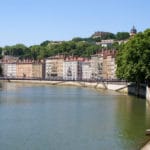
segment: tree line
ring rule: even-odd
[[[59,54],[70,55],[80,56],[85,57],[89,57],[97,52],[102,50],[102,47],[98,45],[96,45],[96,42],[99,42],[104,39],[110,39],[123,40],[129,38],[129,33],[127,32],[118,32],[117,34],[109,33],[101,37],[96,38],[92,38],[92,36],[87,38],[76,37],[69,41],[64,41],[60,42],[52,41],[46,40],[48,41],[43,41],[41,44],[37,45],[33,45],[29,47],[28,47],[23,44],[18,44],[11,46],[0,47],[0,58],[2,58],[2,54],[14,56],[18,57],[21,59],[43,59],[46,57],[47,57]],[[118,48],[118,44],[116,41],[110,48]]]
[[[101,47],[97,45],[87,42],[79,41],[81,42],[68,41],[64,41],[59,43],[55,43],[51,41],[45,41],[39,45],[35,45],[28,47],[22,44],[18,44],[11,46],[6,46],[2,48],[1,49],[1,56],[2,58],[2,53],[6,55],[10,55],[13,56],[18,57],[21,59],[33,59],[35,60],[40,59],[44,59],[44,58],[60,54],[66,55],[72,55],[86,57],[90,57],[90,55],[95,54],[97,50],[101,49]]]

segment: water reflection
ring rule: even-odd
[[[0,81],[0,91],[2,88],[2,83]]]
[[[149,126],[150,128],[150,123],[149,119],[150,115],[150,109],[146,104],[145,100],[130,96],[119,96],[121,97],[117,97],[117,105],[116,116],[115,118],[117,119],[116,122],[119,134],[118,135],[122,140],[122,144],[124,144],[124,149],[128,148],[125,146],[127,145],[124,141],[128,142],[131,148],[129,149],[139,149],[140,147],[148,137],[145,136],[145,131]]]
[[[12,83],[2,82],[0,84],[1,84],[0,99],[0,103],[11,104],[20,103],[24,102],[18,97],[16,99],[16,95],[20,96],[19,95],[20,88],[19,84]]]

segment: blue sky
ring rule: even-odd
[[[150,28],[149,13],[150,15],[149,8],[150,4],[150,0],[71,0],[9,0],[1,0],[0,5],[0,46],[3,47],[6,45],[14,45],[18,43],[22,43],[28,46],[41,43],[46,40],[70,40],[74,37],[88,37],[96,31],[106,31],[114,33],[119,32],[125,31],[129,32],[134,24],[138,31],[143,31],[148,28]]]

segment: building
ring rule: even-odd
[[[94,79],[102,79],[102,75],[103,61],[103,53],[97,53],[99,54],[92,55],[91,58],[91,78]]]
[[[116,51],[114,50],[107,50],[103,51],[103,64],[102,73],[102,77],[105,79],[116,79],[116,73],[115,75],[116,69],[116,65],[115,61]]]
[[[1,65],[3,72],[3,76],[6,77],[11,77],[15,78],[16,76],[16,63],[1,63]]]
[[[101,31],[98,31],[94,33],[91,37],[95,39],[96,38],[102,38],[102,39],[107,36],[113,33]]]
[[[33,77],[32,74],[32,62],[20,62],[16,64],[16,74],[17,78],[32,78]]]
[[[45,77],[45,66],[44,62],[34,62],[32,65],[32,76],[33,78],[37,78],[44,79]]]
[[[4,55],[2,59],[2,62],[5,63],[16,63],[19,59],[19,57],[16,57],[8,55]],[[3,52],[4,52],[4,51],[3,50]]]
[[[66,80],[82,80],[82,63],[84,60],[83,58],[71,57],[67,58],[66,58],[63,64],[63,79]]]
[[[91,56],[91,78],[95,80],[106,79],[116,79],[116,73],[115,75],[116,69],[116,62],[115,64],[116,51],[114,50],[103,50],[99,53]]]
[[[44,78],[45,74],[44,69],[44,62],[35,61],[29,60],[22,60],[24,61],[19,61],[16,65],[16,74],[17,78],[40,78],[40,79]]]
[[[1,64],[3,71],[3,75],[6,77],[29,78],[44,79],[44,78],[48,79],[63,80],[61,79],[68,80],[91,80],[112,79],[116,79],[115,70],[116,72],[116,62],[115,64],[116,51],[114,50],[102,50],[102,51],[96,54],[91,56],[91,60],[88,60],[84,58],[71,56],[66,58],[62,55],[59,55],[47,58],[45,61],[40,61],[26,60],[20,61],[22,60],[18,60],[15,62],[10,62],[12,63],[5,61],[6,62],[1,62]]]
[[[82,80],[90,80],[91,78],[92,70],[91,65],[91,61],[87,60],[87,61],[82,62]]]
[[[96,42],[97,45],[101,45],[103,47],[111,47],[113,45],[114,41],[113,39],[109,39],[107,40],[101,40],[101,42]]]
[[[137,35],[137,31],[135,27],[134,25],[130,31],[130,35],[131,37],[135,35],[136,33]]]
[[[62,79],[63,77],[63,64],[65,57],[62,55],[58,55],[56,56],[50,57],[45,60],[45,78],[48,79]]]

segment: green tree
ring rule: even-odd
[[[72,41],[77,42],[83,41],[84,39],[80,37],[76,37],[72,39]]]
[[[35,60],[38,59],[39,54],[40,56],[40,51],[41,51],[43,47],[39,45],[34,45],[30,47],[31,53],[31,58]]]
[[[125,40],[129,38],[130,36],[128,32],[117,32],[116,37],[117,40]]]
[[[96,53],[96,52],[100,52],[102,48],[100,46],[96,45],[91,45],[86,48],[86,52],[85,57],[92,57],[90,56]]]
[[[12,55],[12,46],[5,46],[3,49],[5,55]]]
[[[92,39],[96,42],[101,42],[101,37],[97,37],[97,38]]]
[[[44,41],[39,45],[42,46],[46,46],[51,42],[48,40]]]
[[[139,84],[150,80],[150,29],[148,29],[143,32],[144,33],[139,33],[133,37],[125,44],[121,45],[119,50],[118,51],[116,62],[117,64],[117,69],[116,73],[118,77],[118,78],[125,79],[129,81],[132,81],[137,83],[137,87],[139,87]]]
[[[115,39],[115,34],[111,33],[106,33],[108,34],[104,34],[101,38],[103,40],[111,39]]]
[[[10,46],[6,46],[3,48],[4,50],[5,55],[18,56],[16,57],[20,56],[18,57],[23,57],[25,55],[27,48],[25,45],[21,44],[15,44],[17,45]]]
[[[39,50],[37,57],[37,59],[40,59],[38,60],[43,59],[49,56],[48,54],[48,50],[47,47],[40,47]]]
[[[114,42],[111,47],[113,49],[118,50],[120,46],[118,42]]]
[[[84,56],[84,55],[86,52],[87,46],[88,48],[90,44],[86,42],[82,41],[77,43],[76,44],[76,51],[75,55],[80,56]]]
[[[27,48],[25,45],[21,44],[17,44],[12,47],[13,56],[23,56],[24,55]]]

